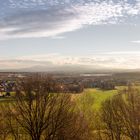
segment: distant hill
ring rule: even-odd
[[[91,66],[93,67],[86,65],[73,65],[70,64],[66,65],[50,65],[42,66],[38,65],[31,67],[24,68],[18,69],[14,68],[16,69],[0,69],[0,72],[71,72],[82,73],[80,72],[84,73],[83,72],[89,73],[93,72],[100,73],[104,72],[103,73],[107,72],[105,73],[112,72],[140,72],[140,70],[138,69],[132,69],[134,70],[126,69],[112,69],[96,66],[98,67],[94,66]]]

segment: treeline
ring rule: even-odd
[[[49,80],[44,78],[37,77],[35,78],[31,78],[19,83],[16,91],[15,100],[11,102],[5,102],[0,104],[0,139],[3,140],[61,140],[140,140],[140,94],[138,90],[130,86],[102,103],[100,110],[95,110],[92,106],[95,99],[87,93],[83,95],[79,98],[80,104],[76,103],[78,102],[71,94],[51,93],[53,87],[52,83],[50,79]]]
[[[98,88],[102,90],[113,90],[116,88],[114,87],[118,85],[112,80],[88,80],[90,81],[83,82],[84,88]]]

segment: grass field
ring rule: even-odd
[[[91,107],[98,110],[100,107],[102,102],[106,100],[108,98],[109,98],[118,93],[118,90],[109,90],[105,91],[98,89],[87,89],[81,94],[77,95],[78,104],[81,104],[82,100],[89,100],[87,101],[88,103],[90,99],[90,106],[91,104],[90,108]],[[84,98],[88,98],[89,99],[84,99]],[[75,94],[74,96],[76,96]]]
[[[101,103],[107,99],[118,93],[119,90],[124,90],[122,89],[126,88],[126,86],[119,86],[118,88],[117,86],[115,90],[102,90],[95,88],[93,88],[85,89],[83,93],[78,94],[74,94],[72,95],[74,100],[77,99],[75,100],[79,103],[77,104],[82,104],[82,100],[84,99],[85,100],[84,98],[90,98],[90,103],[91,101],[90,105],[92,105],[89,107],[93,107],[93,108],[98,110],[101,106]],[[13,100],[13,98],[2,98],[1,97],[0,102],[5,102],[3,101],[9,102],[7,101]],[[16,94],[13,91],[11,94],[12,97]],[[140,86],[136,86],[134,87],[140,90]]]
[[[129,88],[126,86],[119,86],[114,90],[102,90],[93,88],[89,89],[85,89],[83,93],[82,94],[74,95],[75,98],[77,98],[79,106],[82,102],[82,100],[88,100],[90,99],[88,98],[92,99],[90,101],[91,102],[89,107],[91,107],[97,110],[100,109],[102,102],[109,98],[113,97],[115,95],[120,91],[126,88]],[[140,92],[140,85],[136,86],[133,86],[133,88],[135,88],[139,90]],[[88,99],[83,99],[86,98]],[[88,101],[86,101],[88,102],[90,102]]]
[[[117,94],[117,90],[110,90],[104,91],[97,89],[90,89],[84,92],[88,92],[87,93],[92,95],[94,99],[94,105],[93,103],[94,108],[98,109],[99,108],[100,108],[101,103],[106,100],[106,99],[111,97],[115,94]]]
[[[94,102],[93,107],[97,109],[100,108],[101,103],[108,98],[113,96],[113,95],[117,93],[117,90],[108,90],[104,91],[99,89],[92,88],[90,89],[85,89],[83,93],[77,94],[73,94],[73,98],[78,99],[78,101],[79,101],[86,96],[88,96],[90,98],[94,99],[93,104]],[[0,98],[0,102],[9,101],[14,99],[12,98],[12,99],[10,98]],[[15,94],[16,93],[12,92],[11,95],[13,97]],[[4,92],[3,94],[5,94]]]

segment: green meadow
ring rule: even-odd
[[[106,99],[111,97],[116,94],[117,94],[117,90],[111,90],[103,91],[99,89],[90,89],[86,91],[85,92],[85,93],[90,94],[91,94],[92,97],[93,95],[94,102],[93,106],[95,106],[93,107],[97,109],[100,108],[101,103],[106,100]]]
[[[72,94],[72,99],[74,99],[76,101],[79,106],[83,104],[83,101],[86,105],[87,103],[89,107],[97,110],[100,109],[102,102],[103,102],[107,99],[112,97],[118,93],[119,91],[124,89],[125,88],[127,87],[125,86],[119,86],[114,90],[102,90],[97,88],[93,88],[85,89],[83,93],[77,94]],[[12,100],[13,101],[15,93],[13,91],[11,94],[11,99],[10,97],[8,98],[2,98],[1,97],[0,102],[4,102],[5,100],[7,102]],[[140,90],[140,86],[136,86],[136,88]]]
[[[103,90],[95,88],[85,89],[83,93],[82,94],[74,95],[73,95],[76,100],[78,104],[78,106],[82,106],[82,104],[87,104],[88,106],[89,107],[94,109],[95,110],[99,110],[101,106],[102,103],[107,99],[111,98],[115,95],[116,95],[121,91],[124,89],[125,89],[129,88],[125,86],[119,86],[114,90]],[[135,88],[139,90],[140,92],[140,87],[139,85],[137,86],[132,86]]]
[[[77,102],[80,107],[82,103],[83,104],[88,104],[89,107],[97,110],[100,109],[102,102],[106,100],[107,99],[112,97],[118,93],[118,92],[117,88],[116,90],[108,90],[104,91],[99,89],[86,89],[82,94],[74,95],[73,95]]]
[[[108,98],[109,98],[118,93],[118,89],[114,90],[104,90],[106,91],[94,88],[88,88],[90,89],[85,89],[83,93],[77,94],[72,94],[73,98],[77,100],[79,102],[81,102],[82,98],[86,98],[86,96],[87,96],[92,99],[94,100],[93,103],[93,107],[98,109],[99,108],[100,108],[101,103],[107,99]],[[6,101],[10,100],[10,96],[9,98],[1,98],[0,101]],[[15,93],[16,92],[13,92],[11,94],[13,100]],[[123,87],[119,88],[121,89],[125,88]],[[4,92],[3,94],[5,94]]]

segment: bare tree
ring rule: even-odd
[[[5,116],[6,118],[7,114],[5,113],[5,109],[2,107],[4,106],[1,102],[0,109],[0,140],[6,140],[6,139],[9,135],[10,134],[10,130],[6,122]]]
[[[120,117],[120,113],[117,106],[122,101],[120,96],[116,96],[111,99],[106,100],[103,104],[102,106],[102,110],[101,113],[102,111],[101,117],[102,121],[104,124],[104,134],[105,132],[108,136],[110,140],[121,140],[122,130],[123,127],[122,124]]]
[[[130,137],[131,140],[139,140],[140,138],[140,94],[139,90],[132,86],[130,86],[121,93],[124,93],[125,97],[125,102],[124,100],[123,105],[120,106],[121,116],[122,123],[123,123],[125,127],[124,132],[125,135],[129,137]]]
[[[71,100],[71,95],[67,94],[60,94],[50,93],[50,89],[54,88],[47,82],[52,82],[50,81],[51,80],[47,81],[43,78],[38,77],[34,78],[31,78],[26,81],[20,82],[20,84],[17,89],[17,93],[15,98],[15,102],[9,105],[10,118],[15,121],[14,125],[12,120],[10,125],[12,134],[16,137],[17,131],[15,131],[17,126],[18,126],[18,135],[20,134],[29,136],[33,140],[57,140],[61,139],[61,140],[65,139],[66,140],[73,139],[77,140],[84,136],[86,132],[84,129],[84,127],[86,123],[81,123],[80,117],[78,113],[75,109],[75,105],[74,104]]]
[[[133,87],[129,86],[128,88],[122,91],[117,95],[112,98],[105,101],[102,106],[102,113],[101,117],[102,121],[104,124],[104,129],[108,136],[111,140],[120,140],[124,138],[124,137],[128,139],[135,140],[139,140],[140,138],[140,111],[139,113],[140,107],[140,95],[139,90]]]

